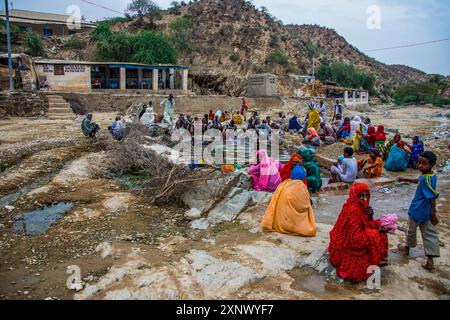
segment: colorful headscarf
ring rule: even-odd
[[[363,191],[367,191],[370,195],[370,189],[368,185],[363,183],[355,183],[350,189],[349,193],[349,197],[347,201],[347,203],[357,204],[365,209],[366,205],[360,198],[359,200],[359,196]]]
[[[369,148],[369,153],[373,153],[376,154],[377,157],[380,157],[380,151],[378,149],[374,148]]]
[[[365,137],[370,145],[370,146],[374,147],[377,139],[376,138],[376,132],[374,127],[373,126],[369,126],[368,128],[368,132],[366,136]]]
[[[280,175],[283,181],[287,180],[290,178],[291,172],[294,167],[294,161],[297,160],[301,163],[303,160],[301,156],[297,154],[293,154],[295,155],[292,155],[289,161],[284,165],[280,171]]]
[[[312,128],[308,128],[306,132],[307,133],[307,137],[308,139],[312,139],[314,137],[319,137],[317,133],[316,129],[311,127]]]
[[[306,171],[303,166],[299,165],[296,165],[293,169],[290,174],[290,178],[293,180],[303,180],[305,179],[307,175]]]
[[[385,141],[386,139],[386,135],[384,131],[384,127],[385,126],[381,125],[377,127],[376,136],[376,141]]]

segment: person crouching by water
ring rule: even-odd
[[[317,227],[315,223],[314,211],[312,206],[308,189],[303,181],[306,177],[306,171],[302,166],[296,165],[290,174],[290,178],[278,186],[271,200],[261,224],[262,229],[267,232],[278,232],[297,236],[314,237],[317,232]]]
[[[367,272],[369,266],[381,266],[387,264],[388,242],[386,231],[381,229],[380,220],[373,220],[373,210],[370,205],[370,190],[367,184],[355,183],[350,190],[348,200],[344,205],[336,223],[330,233],[330,241],[328,249],[330,262],[336,269],[336,274],[340,277],[355,283],[361,282],[367,279],[371,274]]]
[[[82,131],[85,136],[90,138],[94,138],[96,134],[99,130],[100,129],[99,125],[93,122],[92,121],[92,114],[88,114],[83,120],[81,124],[81,127]]]
[[[275,191],[278,186],[282,181],[279,171],[281,168],[281,163],[272,159],[268,155],[266,150],[259,150],[257,153],[257,158],[258,163],[256,165],[252,165],[248,171],[248,174],[252,176],[252,188],[258,191],[272,192]]]
[[[120,141],[123,138],[125,129],[122,121],[120,116],[116,116],[115,120],[110,127],[108,127],[109,132],[110,132],[115,139]]]

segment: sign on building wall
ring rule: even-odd
[[[83,65],[66,65],[64,69],[65,72],[71,72],[80,73],[84,73],[85,71],[85,66]]]
[[[54,71],[53,65],[52,65],[44,64],[46,65],[42,65],[43,72],[48,73],[53,73]]]

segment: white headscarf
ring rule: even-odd
[[[154,123],[156,113],[154,111],[153,106],[148,106],[145,112],[142,116],[140,120],[141,124],[142,124],[145,126],[149,126]]]

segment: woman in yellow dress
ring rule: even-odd
[[[311,102],[309,106],[310,110],[308,114],[308,119],[307,128],[313,128],[317,131],[315,132],[319,131],[320,119],[320,115],[317,109],[316,108],[315,103]]]
[[[316,236],[317,228],[315,223],[314,212],[311,203],[307,186],[303,182],[306,176],[306,171],[302,166],[298,165],[291,171],[291,179],[287,180],[280,184],[276,190],[266,211],[261,224],[263,230],[269,232],[277,232],[299,236],[312,237]]]

